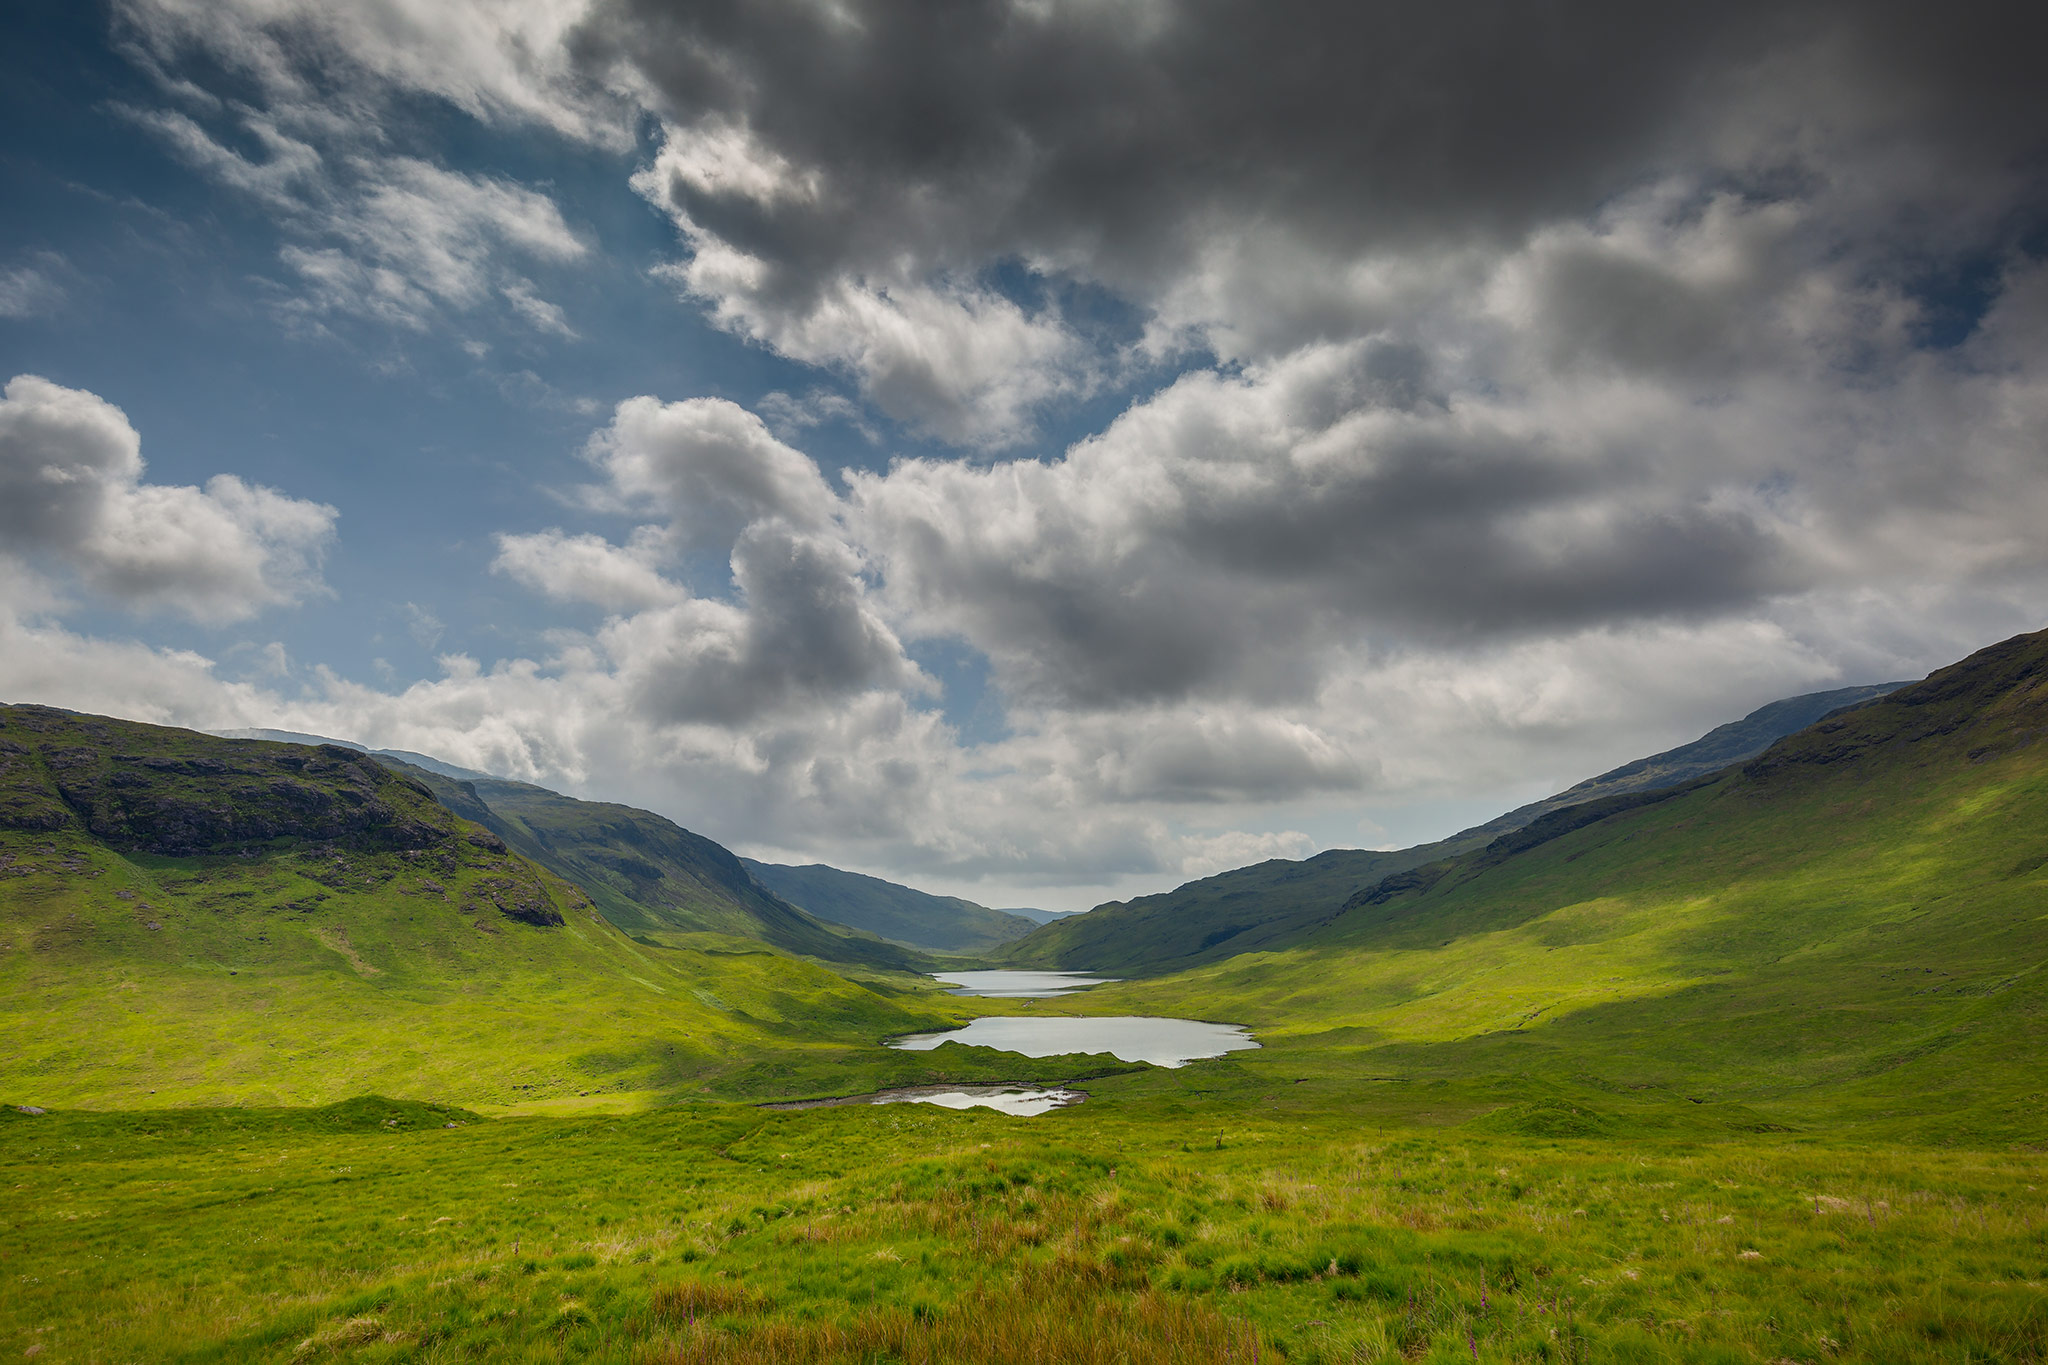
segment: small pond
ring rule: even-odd
[[[1045,998],[1067,994],[1071,991],[1116,980],[1083,973],[1024,970],[970,970],[935,973],[933,979],[956,988],[949,993],[957,995],[1008,998]]]
[[[793,1110],[853,1105],[910,1102],[934,1104],[953,1109],[986,1107],[1014,1116],[1032,1116],[1083,1102],[1086,1093],[1062,1088],[1047,1088],[1007,1085],[938,1085],[892,1089],[859,1096],[764,1105],[768,1109]]]
[[[889,1046],[911,1050],[929,1050],[949,1041],[1038,1057],[1072,1053],[1109,1053],[1125,1061],[1142,1061],[1173,1068],[1189,1061],[1260,1046],[1242,1026],[1183,1019],[1137,1016],[1051,1017],[1047,1016],[980,1017],[961,1029],[892,1039]]]

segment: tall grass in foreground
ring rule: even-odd
[[[1343,1118],[1296,1115],[1241,1119],[1190,1143],[1187,1118],[1140,1107],[1021,1120],[896,1106],[766,1114],[724,1105],[603,1119],[388,1124],[368,1103],[345,1132],[321,1111],[55,1115],[0,1121],[0,1358],[58,1361],[347,1361],[886,1362],[1504,1362],[2041,1362],[2048,1351],[2048,1156],[1823,1143],[1784,1137],[1546,1139],[1450,1131],[1401,1131],[1367,1141]]]

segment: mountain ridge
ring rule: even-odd
[[[821,864],[783,865],[742,858],[741,862],[754,879],[784,899],[819,918],[868,932],[911,948],[940,952],[975,953],[1021,937],[1037,928],[1037,921],[955,897],[936,896],[898,883]]]
[[[1328,850],[1304,860],[1277,859],[1201,878],[1162,893],[1106,904],[1039,929],[993,954],[1006,965],[1141,974],[1176,971],[1236,955],[1281,947],[1333,920],[1353,894],[1487,845],[1556,812],[1594,801],[1682,786],[1728,763],[1756,755],[1778,738],[1844,707],[1861,705],[1905,684],[1876,684],[1805,694],[1769,703],[1687,744],[1625,764],[1561,792],[1435,842],[1401,850]]]
[[[739,934],[803,956],[893,970],[921,971],[929,964],[917,951],[851,930],[840,931],[762,887],[730,850],[655,813],[620,804],[584,801],[531,784],[501,779],[453,779],[388,758],[379,761],[402,767],[452,809],[485,826],[529,858],[585,888],[609,921],[635,937],[658,944],[679,935],[707,932]]]

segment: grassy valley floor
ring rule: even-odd
[[[707,934],[651,946],[602,921],[578,890],[345,754],[227,755],[245,768],[304,758],[229,813],[271,821],[308,785],[382,823],[163,851],[197,803],[195,757],[56,744],[46,716],[15,753],[16,830],[0,838],[0,1098],[57,1112],[0,1111],[0,1350],[43,1361],[1148,1362],[2041,1362],[2048,1345],[2048,749],[2048,634],[2009,641],[1876,704],[1830,719],[1689,790],[1537,826],[1358,890],[1299,943],[1057,1000],[964,1000],[880,967],[843,974],[750,940]],[[898,1054],[880,1040],[983,1013],[1151,1013],[1250,1024],[1265,1046],[1173,1070],[959,1048]],[[1081,1080],[1088,1103],[1026,1120],[905,1105],[768,1112],[749,1103],[941,1080]],[[373,1087],[408,1098],[322,1103]]]
[[[2034,1361],[2048,1349],[2048,1157],[2037,1151],[1930,1151],[1779,1135],[1530,1137],[1377,1122],[1283,1105],[1250,1114],[1110,1080],[1092,1105],[1026,1120],[901,1105],[779,1113],[708,1103],[631,1116],[485,1119],[456,1109],[368,1099],[322,1109],[16,1114],[1,1119],[0,1352],[43,1361],[1256,1361]]]

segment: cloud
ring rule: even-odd
[[[867,601],[853,553],[835,539],[802,532],[771,518],[748,526],[732,549],[731,567],[736,603],[694,599],[615,621],[598,634],[606,655],[615,661],[636,711],[656,721],[734,725],[797,708],[829,706],[851,696],[877,690],[896,692],[917,688],[921,679],[892,631]]]
[[[850,273],[822,283],[798,301],[782,296],[774,269],[697,227],[662,186],[659,161],[653,171],[635,179],[642,192],[669,209],[693,249],[689,260],[661,271],[691,298],[705,304],[717,325],[793,360],[843,371],[854,378],[870,401],[890,416],[954,443],[1002,447],[1032,436],[1034,411],[1055,399],[1084,397],[1099,384],[1098,368],[1084,343],[1049,309],[1032,313],[999,292],[966,279],[891,280]]]
[[[518,314],[522,317],[537,331],[547,332],[568,340],[578,339],[579,335],[569,324],[561,307],[536,296],[530,281],[516,279],[502,286],[500,291]]]
[[[726,400],[702,398],[666,403],[643,395],[618,404],[612,423],[591,437],[586,457],[606,475],[608,484],[585,495],[598,505],[654,508],[672,519],[679,533],[690,547],[728,553],[745,526],[774,517],[798,528],[819,529],[834,521],[840,504],[811,458],[775,438],[758,416]]]
[[[57,276],[68,272],[67,261],[55,252],[37,252],[30,257],[34,263],[0,268],[0,318],[19,319],[50,315],[60,310],[67,301],[68,292]]]
[[[1739,195],[1776,198],[1820,187],[1912,236],[2012,232],[2018,221],[1948,207],[2039,190],[2017,167],[2043,149],[2044,119],[2025,64],[2002,56],[2022,41],[2009,6],[1738,4],[1682,11],[1593,0],[1521,11],[1458,3],[1397,17],[1375,7],[1323,7],[1309,23],[1294,10],[1167,3],[1018,5],[996,0],[953,6],[942,24],[886,5],[676,7],[657,0],[614,0],[591,11],[577,49],[594,71],[634,70],[666,127],[664,150],[635,183],[673,216],[693,253],[675,275],[721,324],[793,358],[850,372],[882,408],[951,440],[1000,444],[1026,434],[1032,406],[1087,392],[1101,356],[1053,311],[1032,312],[981,282],[992,267],[1018,268],[1041,281],[1096,283],[1149,313],[1154,345],[1205,345],[1228,357],[1269,360],[1316,341],[1373,332],[1468,269],[1560,223],[1581,222],[1665,169],[1708,168]],[[1655,316],[1654,271],[1624,297],[1624,260],[1610,255],[1600,290],[1627,314]],[[1581,326],[1624,342],[1602,317]]]
[[[539,126],[571,139],[618,150],[631,145],[631,106],[619,93],[577,71],[572,35],[586,8],[574,3],[442,3],[438,0],[384,0],[380,3],[336,5],[315,0],[121,0],[114,9],[129,38],[158,62],[172,63],[197,50],[256,81],[272,101],[286,106],[313,103],[323,95],[336,102],[370,106],[396,95],[429,95],[475,117]]]
[[[719,326],[792,360],[848,375],[881,411],[943,441],[996,450],[1032,440],[1044,413],[1147,372],[1131,363],[1195,356],[1268,364],[1309,345],[1407,329],[1545,233],[1555,249],[1527,288],[1552,292],[1560,347],[1706,365],[1740,310],[1725,282],[1673,276],[1631,252],[1569,236],[1648,183],[1684,181],[1736,203],[1825,200],[1864,240],[1831,245],[1888,257],[1887,269],[1948,252],[1999,252],[2025,240],[2047,128],[2024,61],[2027,32],[2011,6],[1747,2],[1686,11],[1591,0],[1518,12],[1460,2],[1397,18],[1372,7],[1297,12],[1143,0],[1107,6],[968,0],[938,22],[884,5],[689,5],[643,0],[516,6],[408,1],[340,8],[296,0],[126,0],[120,12],[151,60],[171,65],[198,51],[256,80],[266,97],[240,134],[272,148],[264,162],[237,158],[180,112],[191,156],[256,193],[298,175],[321,120],[357,130],[322,173],[346,176],[348,155],[371,155],[390,101],[428,96],[497,126],[544,127],[599,147],[625,149],[635,118],[658,118],[662,145],[632,183],[674,221],[687,254],[664,273]],[[354,243],[295,243],[315,306],[415,322],[425,314],[403,285],[443,304],[475,294],[372,234]],[[1143,326],[1143,345],[1060,306],[1076,290],[1101,290]],[[515,316],[560,335],[566,321],[505,285]]]
[[[176,0],[133,0],[120,13],[136,36],[136,51],[185,108],[120,107],[118,112],[157,137],[188,166],[267,207],[288,236],[279,253],[299,285],[285,312],[303,321],[343,312],[412,330],[424,330],[444,312],[473,312],[497,298],[523,326],[570,340],[577,336],[561,309],[507,263],[511,257],[546,264],[574,263],[590,251],[549,196],[501,177],[465,173],[391,150],[382,103],[398,90],[437,94],[476,114],[538,119],[562,131],[604,142],[612,133],[524,82],[562,64],[562,55],[485,72],[442,69],[438,85],[405,44],[412,40],[450,41],[474,61],[489,52],[509,59],[521,41],[555,29],[544,23],[508,24],[479,10],[396,4],[351,12],[320,6],[191,6]],[[164,76],[158,63],[178,59],[197,48],[257,79],[267,97],[261,108],[222,101],[189,82]],[[340,93],[326,87],[336,79],[351,83]]]
[[[204,488],[147,483],[138,435],[120,409],[87,391],[65,388],[31,374],[10,380],[0,403],[0,549],[33,564],[47,562],[69,570],[96,592],[136,611],[173,611],[210,624],[246,619],[267,606],[293,603],[322,590],[319,561],[334,532],[335,509],[253,485],[227,473],[213,477]]]
[[[561,531],[500,535],[494,568],[555,600],[591,603],[616,614],[589,642],[594,656],[607,660],[634,711],[657,724],[739,725],[806,706],[833,705],[868,691],[921,692],[930,686],[870,600],[861,558],[838,524],[842,506],[810,458],[774,438],[757,416],[725,400],[697,399],[671,403],[640,396],[618,404],[611,423],[593,435],[584,452],[607,482],[582,490],[582,502],[600,510],[659,515],[664,521],[640,525],[622,546],[594,534]],[[698,596],[661,569],[687,555],[720,566],[729,575]]]
[[[2040,258],[2048,121],[2031,64],[2039,23],[2004,5],[1794,4],[1325,7],[963,0],[940,15],[854,0],[828,6],[612,0],[548,5],[132,0],[122,11],[166,70],[202,50],[258,88],[252,106],[167,91],[149,126],[197,167],[278,213],[306,319],[361,313],[407,329],[489,307],[546,336],[573,331],[536,281],[591,254],[552,191],[410,155],[399,103],[420,98],[615,154],[638,117],[660,140],[630,183],[674,225],[680,256],[657,277],[728,334],[806,368],[752,411],[686,391],[628,399],[584,448],[595,480],[549,515],[565,524],[501,534],[491,567],[547,599],[607,613],[550,637],[546,657],[447,661],[444,677],[384,691],[328,677],[305,699],[232,694],[254,722],[327,730],[649,802],[721,836],[874,867],[1029,883],[1170,876],[1356,836],[1357,808],[1571,782],[1796,690],[1910,674],[2041,619],[2048,510],[2048,273]],[[800,447],[808,430],[875,411],[974,456],[903,458],[835,482]],[[1050,415],[1116,413],[1066,449],[1033,449]],[[965,740],[946,715],[1001,713],[1000,738]],[[912,658],[960,659],[944,697]],[[118,441],[76,467],[119,483]],[[66,525],[62,488],[37,527]]]
[[[295,211],[301,208],[301,195],[317,187],[326,165],[317,148],[280,130],[274,121],[255,113],[243,113],[238,127],[264,154],[259,160],[226,147],[189,115],[177,110],[119,107],[119,112],[159,137],[185,162],[216,180],[276,208]]]
[[[871,443],[879,443],[880,436],[867,421],[861,405],[842,395],[821,387],[814,387],[799,397],[779,390],[764,394],[755,407],[773,432],[784,441],[795,440],[805,431],[825,424],[839,422],[851,426]]]
[[[685,588],[661,576],[658,565],[669,553],[660,533],[637,536],[632,544],[622,548],[592,534],[569,535],[556,528],[530,535],[501,534],[497,539],[499,552],[491,567],[556,601],[590,603],[612,611],[636,611],[679,602],[688,596]]]
[[[302,231],[344,243],[334,247],[285,246],[280,254],[307,288],[292,306],[302,313],[348,312],[416,329],[424,328],[444,310],[471,311],[497,293],[530,328],[571,339],[576,336],[559,307],[537,296],[530,281],[506,271],[499,258],[510,252],[546,261],[569,262],[586,255],[589,247],[568,227],[552,199],[507,181],[453,172],[409,157],[352,157],[348,182],[321,195],[329,206],[316,216],[292,209]]]
[[[445,623],[431,610],[417,603],[406,602],[401,609],[406,619],[408,632],[421,649],[430,651],[436,648],[446,632]]]

